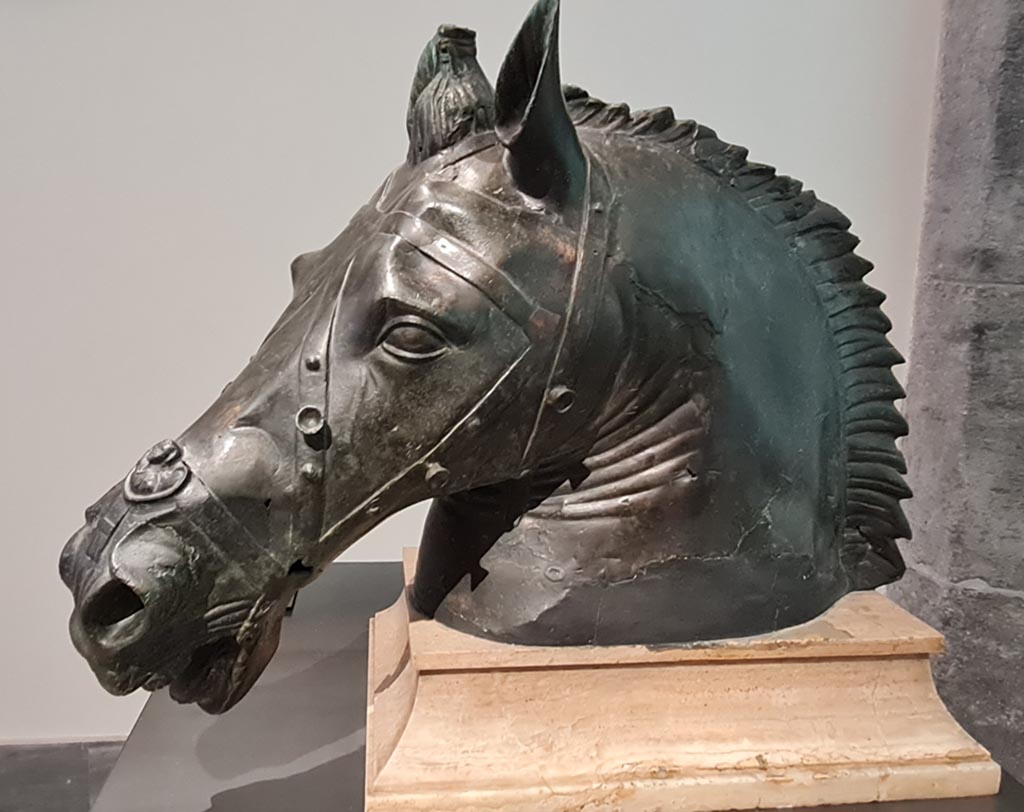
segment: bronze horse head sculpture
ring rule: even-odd
[[[409,156],[334,242],[293,262],[294,298],[244,371],[178,440],[159,443],[92,508],[62,554],[61,573],[75,597],[71,636],[108,691],[169,686],[175,699],[222,713],[246,693],[274,652],[289,598],[382,519],[416,502],[432,499],[411,599],[419,610],[457,628],[502,641],[544,645],[669,644],[767,632],[809,620],[850,590],[876,587],[903,574],[895,539],[910,535],[898,501],[909,496],[896,440],[907,428],[893,401],[904,396],[889,368],[903,360],[887,341],[881,294],[861,281],[872,266],[852,252],[857,243],[843,214],[699,124],[677,120],[668,107],[635,113],[560,84],[557,1],[539,0],[512,45],[493,90],[477,62],[474,33],[443,26],[422,55],[409,102]]]

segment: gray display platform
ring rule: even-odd
[[[220,717],[210,717],[194,706],[177,706],[163,691],[153,696],[147,703],[92,812],[360,812],[363,808],[365,694],[368,617],[395,601],[403,582],[400,564],[335,564],[317,581],[301,593],[294,614],[285,621],[280,650],[253,690],[235,709]],[[1007,776],[999,798],[952,801],[927,801],[820,808],[848,812],[1024,812],[1024,789]]]

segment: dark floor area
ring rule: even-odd
[[[45,745],[18,745],[0,746],[0,812],[88,812],[122,749],[123,741],[102,741]]]

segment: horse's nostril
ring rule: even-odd
[[[131,587],[118,580],[114,580],[101,587],[88,601],[83,609],[82,620],[84,624],[95,628],[112,626],[136,614],[144,609],[143,601]]]

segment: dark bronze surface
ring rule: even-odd
[[[334,242],[293,262],[294,300],[241,374],[179,439],[157,444],[88,514],[62,555],[61,574],[76,596],[71,636],[106,688],[117,693],[170,685],[172,697],[221,713],[247,692],[276,649],[283,610],[293,593],[384,518],[415,502],[433,498],[412,599],[446,624],[496,639],[533,644],[675,643],[764,632],[809,620],[850,589],[870,588],[899,577],[903,567],[894,539],[910,535],[898,501],[909,496],[895,439],[907,429],[892,401],[904,395],[889,368],[902,360],[884,337],[890,325],[878,307],[884,297],[861,281],[871,266],[852,252],[857,242],[841,213],[692,121],[680,121],[666,108],[634,113],[560,84],[557,0],[539,0],[512,45],[493,89],[479,67],[473,32],[445,25],[422,54],[411,91],[408,157]]]

